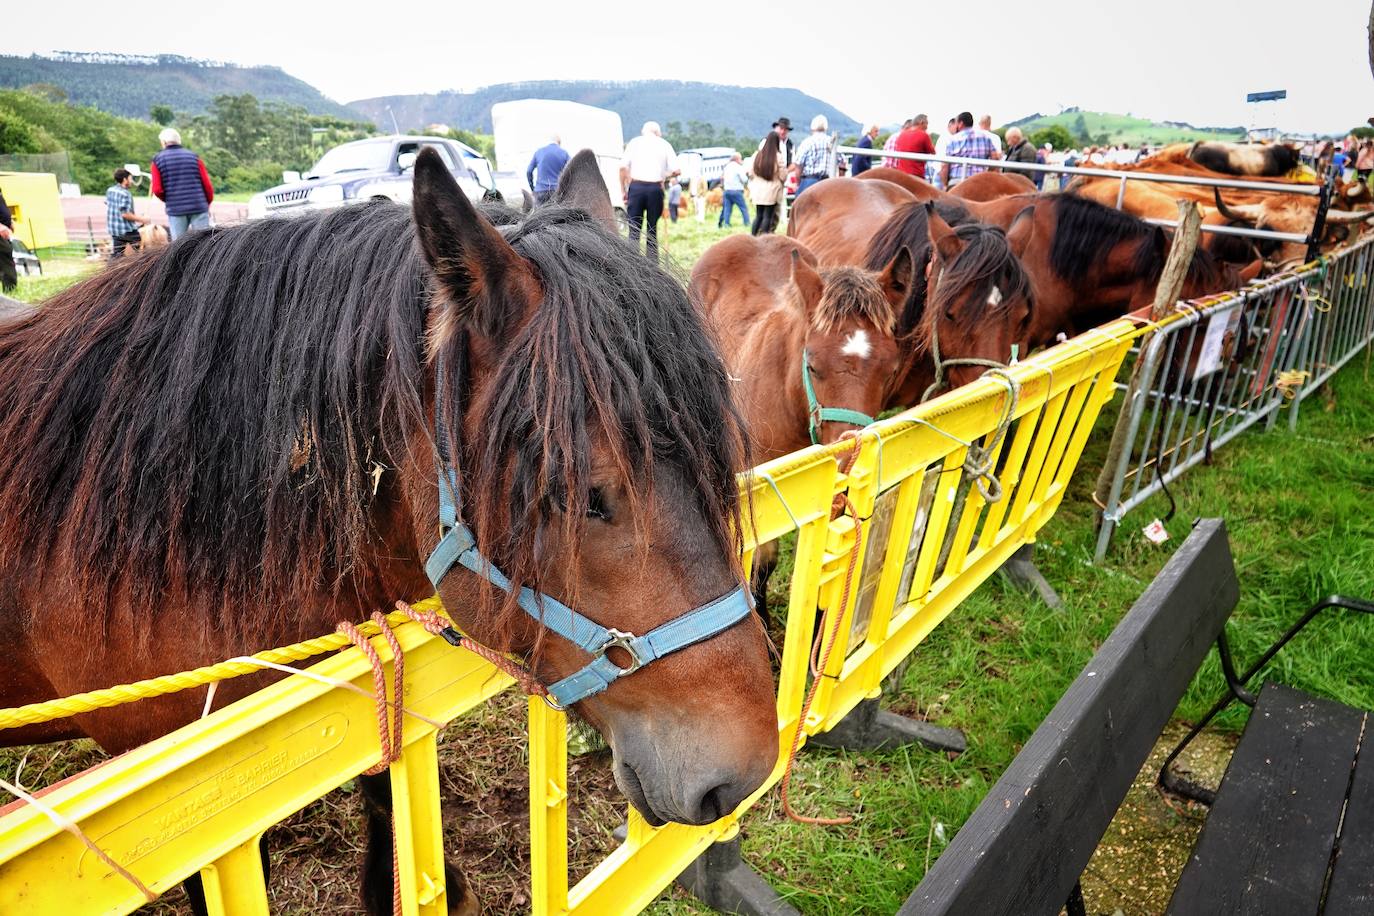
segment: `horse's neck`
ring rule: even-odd
[[[732,384],[737,393],[736,400],[744,414],[757,461],[767,460],[808,445],[806,398],[801,375],[807,326],[800,313],[779,308],[761,312],[752,326],[738,337],[739,343],[732,358],[727,358]]]

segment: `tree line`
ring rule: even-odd
[[[135,162],[145,169],[159,150],[158,132],[165,126],[176,126],[185,145],[202,156],[216,189],[228,192],[253,192],[279,183],[283,169],[305,170],[333,145],[377,134],[373,124],[325,115],[311,115],[301,106],[275,102],[262,103],[251,94],[216,96],[204,114],[180,114],[164,103],[152,106],[148,120],[118,117],[88,106],[70,104],[61,88],[42,84],[19,90],[0,90],[0,152],[19,154],[67,152],[71,174],[58,177],[80,184],[84,193],[101,193],[111,182],[114,169]]]

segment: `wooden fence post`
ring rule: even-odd
[[[1201,214],[1195,202],[1179,199],[1177,203],[1179,212],[1178,226],[1158,284],[1150,315],[1151,321],[1158,321],[1174,311],[1200,238]],[[1128,424],[1126,418],[1141,384],[1148,384],[1149,380],[1141,381],[1142,360],[1138,358],[1133,368],[1108,452],[1093,492],[1094,499],[1099,506],[1106,506],[1122,451],[1127,448]]]

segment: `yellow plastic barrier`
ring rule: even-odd
[[[629,809],[626,841],[575,886],[568,887],[566,842],[567,772],[564,716],[540,702],[530,704],[532,884],[533,914],[629,914],[643,909],[712,843],[733,838],[744,811],[781,779],[802,706],[817,613],[844,614],[825,674],[802,729],[803,737],[830,729],[861,701],[879,696],[882,682],[949,613],[1024,544],[1030,543],[1058,506],[1100,409],[1113,395],[1115,377],[1140,327],[1123,319],[1069,341],[1011,368],[1011,382],[987,377],[932,402],[870,427],[847,474],[840,474],[838,461],[852,446],[813,447],[762,466],[752,478],[754,527],[746,532],[746,566],[756,546],[798,529],[778,694],[780,755],[770,779],[733,814],[703,828],[672,824],[655,829]],[[830,520],[832,497],[844,491],[864,526],[863,559],[843,608],[843,583],[855,537],[854,522],[848,515]],[[970,445],[993,448],[991,465],[1004,493],[990,504],[964,469]]]
[[[267,914],[269,910],[256,841],[266,829],[346,782],[378,760],[377,708],[374,699],[303,677],[289,677],[186,727],[99,766],[43,795],[41,801],[77,826],[88,839],[157,894],[201,871],[211,914]],[[0,818],[0,914],[128,913],[147,901],[134,885],[98,860],[79,838],[55,824],[35,806],[24,805]],[[390,771],[405,916],[445,914],[435,728],[408,715],[402,754]],[[480,658],[406,623],[395,629],[406,658],[405,708],[431,719],[447,722],[510,686],[511,679]],[[359,652],[351,648],[308,669],[312,673],[372,691],[372,669]],[[383,639],[373,641],[390,670],[390,653]]]
[[[625,842],[573,888],[567,873],[567,763],[565,718],[536,698],[530,704],[532,906],[536,915],[637,913],[712,843],[733,837],[743,812],[782,778],[793,736],[829,730],[862,700],[878,697],[881,683],[955,607],[1052,517],[1138,327],[1124,319],[1069,341],[1008,370],[1009,380],[987,378],[865,430],[851,464],[851,444],[811,448],[765,465],[748,478],[752,510],[745,535],[747,568],[758,545],[797,532],[778,694],[779,756],[770,779],[733,814],[705,827],[651,827],[630,810]],[[370,698],[294,676],[64,784],[41,799],[157,894],[201,871],[212,914],[268,913],[256,841],[266,829],[346,781],[377,760],[376,707]],[[22,806],[0,818],[0,913],[127,913],[145,902],[140,891],[35,806]],[[445,912],[434,727],[410,717],[402,757],[391,769],[403,906],[406,916]],[[510,679],[482,660],[405,623],[396,630],[406,657],[406,708],[446,723],[509,686]],[[817,615],[844,614],[825,674],[804,724],[800,720]],[[371,690],[371,668],[351,649],[308,669]],[[991,449],[987,464],[1003,489],[1002,499],[989,503],[965,467],[971,447]],[[831,520],[832,500],[843,492],[863,524],[863,551],[846,603],[844,583],[857,532],[849,515]]]

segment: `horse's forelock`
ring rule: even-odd
[[[877,276],[874,272],[850,266],[824,267],[820,272],[824,286],[822,297],[811,319],[812,327],[821,332],[832,332],[849,319],[856,318],[867,322],[886,335],[893,334],[894,318],[891,307]]]

